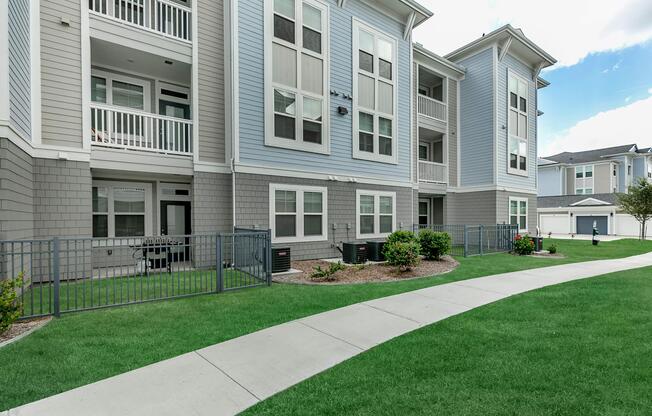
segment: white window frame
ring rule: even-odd
[[[418,160],[421,161],[432,161],[432,144],[429,142],[420,141],[418,145]],[[427,159],[421,159],[420,156],[420,149],[422,146],[427,148]]]
[[[127,111],[141,111],[149,113],[151,112],[151,82],[137,78],[105,71],[93,68],[91,71],[91,76],[105,79],[106,85],[106,103],[92,102],[93,104],[104,105],[125,109]],[[121,82],[143,87],[143,110],[119,106],[113,104],[113,88],[112,84],[115,81]]]
[[[368,25],[353,17],[353,27],[352,32],[353,44],[352,67],[353,87],[352,134],[353,138],[352,157],[356,159],[361,159],[393,164],[398,164],[398,144],[397,127],[398,117],[397,113],[398,85],[398,43],[397,39]],[[392,80],[388,80],[379,76],[378,54],[374,51],[374,74],[370,73],[359,68],[359,33],[361,29],[374,35],[374,48],[376,48],[377,40],[381,39],[392,44]],[[374,153],[359,150],[359,111],[373,115],[374,121]],[[375,111],[358,107],[358,76],[359,72],[374,79],[374,89]],[[392,124],[392,156],[380,155],[379,150],[379,117],[391,120]],[[389,114],[378,111],[378,87],[380,81],[392,85],[393,90],[393,114]]]
[[[274,37],[274,0],[265,0],[265,10],[264,29],[265,37],[264,60],[264,71],[265,93],[264,97],[265,107],[265,145],[269,146],[322,154],[330,154],[330,89],[329,85],[330,69],[330,42],[329,38],[330,20],[330,5],[317,0],[295,0],[295,44]],[[286,91],[295,95],[295,139],[277,138],[274,133],[274,89]],[[273,43],[275,43],[296,51],[297,67],[296,87],[273,83]],[[305,3],[322,11],[322,53],[320,54],[302,47],[303,35],[303,15],[301,6]],[[322,144],[303,142],[303,97],[322,100]],[[322,95],[318,96],[311,92],[303,91],[301,87],[302,79],[301,75],[302,65],[301,55],[305,53],[323,61],[323,76]]]
[[[390,235],[392,233],[380,233],[380,197],[392,197],[392,231],[396,231],[396,219],[397,215],[396,210],[396,192],[381,191],[373,190],[364,190],[358,189],[356,192],[356,239],[384,238]],[[360,234],[360,197],[363,196],[374,196],[374,228],[375,232],[372,234]]]
[[[426,203],[427,205],[427,225],[432,225],[432,206],[431,199],[429,198],[420,198],[418,201],[418,213],[417,218],[419,221],[418,223],[420,224],[420,218],[425,215],[420,214],[420,204],[422,203]]]
[[[114,188],[143,188],[145,191],[145,204],[144,223],[145,227],[144,232],[144,237],[152,236],[152,214],[153,210],[152,203],[152,184],[148,183],[121,181],[92,181],[92,187],[102,187],[107,188],[107,194],[108,212],[97,212],[93,211],[91,215],[107,215],[108,238],[128,238],[126,237],[115,237],[115,223],[114,196]]]
[[[324,187],[307,186],[288,184],[279,184],[273,183],[269,185],[269,222],[272,235],[272,243],[279,243],[304,242],[328,241],[328,189]],[[275,192],[278,191],[292,191],[296,192],[296,236],[290,237],[276,237],[276,223],[275,219],[276,215]],[[304,197],[304,192],[320,192],[322,196],[322,234],[313,236],[304,236]]]
[[[589,195],[594,193],[595,175],[595,165],[591,164],[587,165],[576,166],[574,169],[574,175],[575,195]],[[589,170],[591,173],[591,177],[587,177],[586,175]],[[581,182],[583,186],[578,186],[578,182]],[[578,173],[581,173],[581,177],[577,177]]]
[[[508,68],[507,75],[507,80],[506,103],[507,111],[506,115],[507,149],[507,172],[510,174],[528,177],[529,173],[530,157],[529,153],[530,147],[529,133],[530,125],[530,110],[532,105],[529,94],[531,86],[530,81]],[[526,102],[526,112],[520,111],[520,100],[521,96],[517,93],[517,114],[526,116],[525,138],[510,135],[510,112],[512,111],[510,103],[510,77],[514,77],[521,82],[525,83],[527,91]],[[526,145],[526,151],[525,155],[520,154],[520,146],[518,146],[517,161],[517,169],[512,168],[510,164],[510,144],[513,139],[519,142],[525,141]],[[523,170],[519,168],[521,155],[526,156],[526,169]]]
[[[513,197],[509,197],[508,206],[508,224],[511,224],[511,220],[512,216],[511,208],[512,202],[517,202],[517,211],[516,215],[517,219],[517,222],[519,226],[519,233],[527,232],[529,229],[529,202],[527,198]],[[525,203],[526,210],[525,219],[525,228],[520,228],[520,216],[521,218],[520,209],[522,203]]]

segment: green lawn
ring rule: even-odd
[[[33,335],[0,350],[0,409],[6,409],[149,364],[284,322],[328,310],[371,299],[444,283],[486,275],[571,262],[620,257],[652,251],[652,242],[624,240],[592,246],[590,242],[561,240],[556,242],[566,259],[548,259],[526,258],[503,254],[458,259],[461,264],[455,271],[441,276],[400,282],[341,286],[309,286],[279,285],[214,295],[210,295],[64,315]]]
[[[341,364],[263,402],[247,411],[245,415],[383,415],[387,414],[440,415],[649,415],[652,408],[652,349],[652,268],[644,268],[555,286],[524,294],[456,316],[392,340]]]

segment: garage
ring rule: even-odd
[[[561,214],[540,214],[540,229],[542,234],[546,234],[550,233],[557,234],[570,234],[570,224],[569,217],[567,213]]]
[[[576,234],[582,234],[591,235],[593,231],[594,223],[597,228],[600,235],[608,235],[608,216],[576,216]]]

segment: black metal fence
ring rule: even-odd
[[[0,241],[0,279],[14,279],[22,274],[23,280],[18,290],[24,318],[50,315],[166,299],[213,293],[271,284],[271,235],[269,231],[236,229],[233,233],[210,235],[193,235],[154,237],[108,238],[59,238],[32,240]]]
[[[512,251],[514,239],[518,233],[518,226],[507,224],[498,224],[496,225],[416,225],[415,230],[419,231],[425,229],[430,229],[437,232],[446,232],[451,236],[452,244],[451,254],[454,256],[471,256]]]

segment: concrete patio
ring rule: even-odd
[[[552,285],[585,278],[652,265],[652,253],[627,258],[569,264],[476,278],[427,288],[352,305],[279,325],[173,358],[10,410],[4,415],[47,415],[51,416],[114,415],[234,415],[264,399],[377,345],[421,327],[510,296]]]

